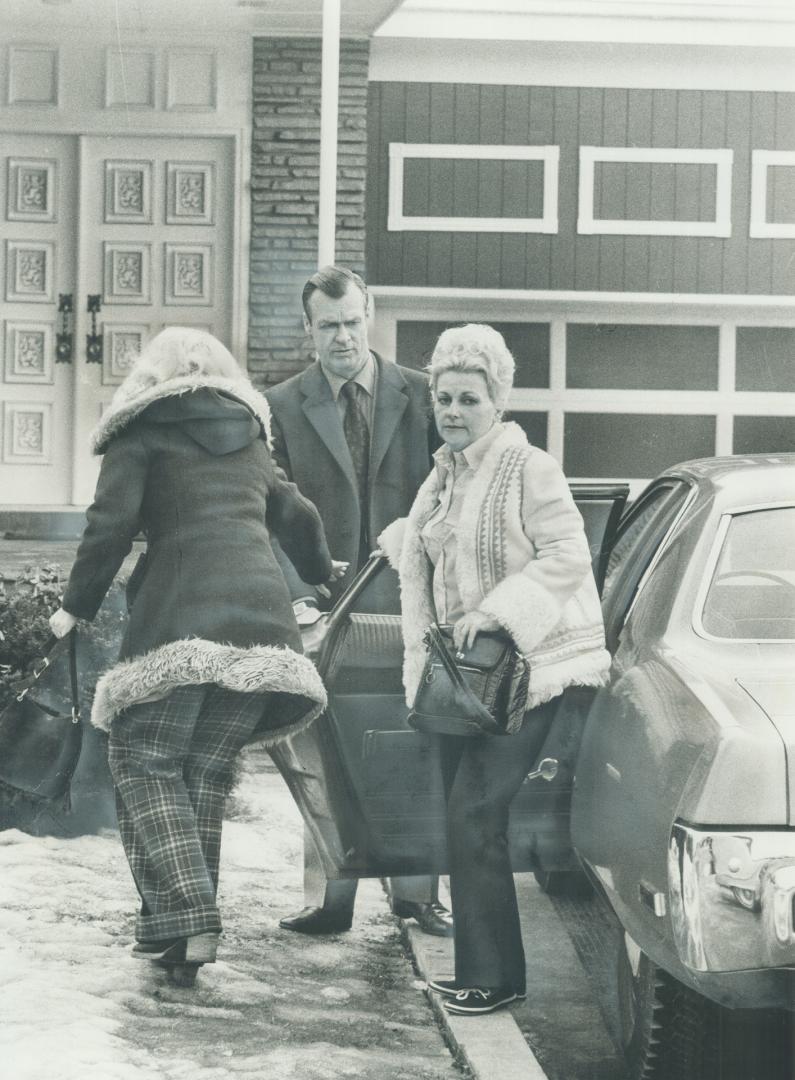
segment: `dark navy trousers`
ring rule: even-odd
[[[464,737],[440,735],[441,764],[447,808],[447,827],[452,909],[455,928],[455,981],[463,987],[504,988],[525,992],[525,962],[507,834],[510,805],[528,772],[533,768],[550,728],[560,699],[556,699],[528,712],[520,732],[507,736]]]

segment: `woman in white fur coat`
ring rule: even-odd
[[[455,647],[470,647],[479,632],[506,629],[530,667],[527,709],[520,729],[505,737],[438,735],[448,812],[448,844],[455,941],[455,973],[451,978],[432,980],[428,987],[444,996],[447,1010],[468,1016],[489,1012],[525,995],[525,963],[507,839],[509,805],[541,749],[553,719],[559,695],[570,685],[602,685],[609,669],[601,614],[583,523],[558,464],[547,454],[529,444],[519,425],[500,421],[513,381],[514,361],[500,333],[488,326],[470,325],[445,331],[439,338],[429,367],[436,424],[444,444],[435,455],[436,466],[419,491],[408,517],[391,523],[378,540],[400,577],[405,654],[404,681],[409,707],[413,702],[425,661],[424,632],[433,621],[452,624]]]
[[[60,610],[50,618],[55,635],[67,634],[78,618],[92,619],[138,533],[143,532],[148,544],[127,586],[129,619],[118,663],[98,681],[91,722],[109,731],[109,757],[122,840],[142,902],[136,928],[136,957],[175,963],[184,977],[195,974],[195,964],[213,962],[221,925],[216,899],[223,808],[238,751],[249,741],[276,742],[309,723],[325,707],[325,689],[312,663],[304,655],[286,583],[269,543],[273,531],[306,580],[319,584],[345,571],[345,564],[331,562],[318,512],[274,467],[269,454],[269,409],[222,343],[203,331],[175,327],[164,330],[151,341],[115,395],[91,441],[102,462],[96,493]]]

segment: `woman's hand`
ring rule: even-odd
[[[65,636],[71,631],[78,621],[76,617],[67,612],[63,608],[59,608],[49,619],[49,623],[52,633],[59,639]]]
[[[499,621],[484,613],[476,610],[466,614],[453,625],[453,640],[457,650],[461,651],[472,646],[479,631],[492,632],[500,629]]]
[[[350,564],[348,561],[341,561],[332,559],[332,570],[327,583],[333,583],[342,578],[347,571]],[[326,584],[316,586],[318,592],[327,599],[330,599],[331,593]]]

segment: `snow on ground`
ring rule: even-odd
[[[0,1076],[4,1080],[274,1080],[336,1080],[339,1076],[379,1080],[450,1080],[459,1075],[435,1026],[428,1004],[403,952],[397,928],[378,882],[361,882],[353,931],[333,937],[311,938],[278,930],[278,917],[301,906],[302,824],[285,786],[262,753],[251,752],[230,808],[232,819],[225,825],[220,900],[225,929],[218,963],[202,967],[194,989],[173,988],[158,965],[131,959],[134,916],[137,899],[117,834],[113,832],[67,839],[33,837],[14,829],[0,832]]]

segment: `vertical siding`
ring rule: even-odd
[[[775,129],[775,94],[756,94],[751,97],[750,105],[751,113],[750,145],[748,151],[750,164],[750,149],[774,149]],[[748,242],[748,291],[753,292],[770,293],[772,289],[772,268],[774,247],[783,241],[764,238],[756,238]],[[748,186],[748,198],[750,204],[750,186]]]
[[[623,146],[626,140],[628,91],[623,89],[604,89],[603,94],[604,119],[602,132],[604,145]],[[602,236],[598,240],[600,289],[618,291],[623,288],[624,236]],[[619,167],[610,179],[610,185],[602,185],[601,205],[595,207],[600,216],[609,218],[626,216],[626,197],[627,169]]]
[[[457,85],[454,90],[454,143],[478,143],[480,139],[479,108],[480,88],[472,85]],[[452,235],[452,255],[451,284],[463,287],[477,287],[477,235],[458,232]],[[477,204],[477,166],[465,171],[459,165],[455,172],[453,195],[453,212],[458,215],[467,216]],[[438,236],[433,236],[434,243],[438,242]]]
[[[775,127],[774,144],[775,148],[795,148],[795,112],[790,103],[790,95],[775,94]],[[790,287],[787,283],[792,281],[793,273],[793,256],[791,247],[786,244],[777,244],[773,246],[772,267],[772,292],[777,293],[788,292]]]
[[[728,107],[727,94],[718,90],[699,93],[701,105],[700,116],[700,145],[706,149],[717,149],[729,146],[727,128]],[[696,239],[696,292],[723,292],[723,261],[726,241],[718,238],[706,237]],[[706,173],[703,178],[703,189],[700,205],[701,210],[713,196]],[[736,225],[734,231],[745,226]],[[735,182],[733,169],[733,190]]]
[[[727,95],[727,116],[726,133],[727,145],[735,151],[732,174],[732,237],[723,242],[722,277],[722,291],[730,293],[743,293],[754,291],[749,288],[748,269],[749,239],[748,235],[751,158],[751,93],[733,93]]]
[[[709,215],[714,217],[714,203],[710,203],[706,187],[714,178],[716,171],[714,167],[696,167],[688,166],[686,170],[698,172],[701,182],[698,188],[686,181],[682,169],[677,170],[674,192],[674,219],[698,220]],[[678,91],[676,102],[676,145],[688,148],[701,148],[701,94],[696,91]],[[698,292],[697,261],[699,237],[676,237],[673,242],[674,252],[673,289],[678,292]]]
[[[795,149],[795,94],[709,91],[578,88],[462,84],[372,83],[370,87],[367,265],[370,281],[381,284],[452,287],[720,293],[787,294],[795,293],[795,242],[787,239],[749,239],[751,149]],[[558,234],[387,231],[388,146],[390,141],[537,145],[556,144],[560,149],[559,225]],[[731,238],[598,235],[576,234],[579,145],[733,149],[732,192],[732,233]],[[602,166],[598,169],[595,215],[644,219],[705,220],[714,214],[714,166]],[[435,160],[411,164],[411,197],[435,216],[515,216],[535,213],[525,186],[516,181],[528,171],[498,162]]]
[[[556,88],[554,92],[553,144],[560,147],[559,219],[558,232],[553,239],[550,263],[550,289],[573,289],[574,276],[577,210],[577,194],[575,178],[578,174],[577,124],[579,92],[576,88]]]

